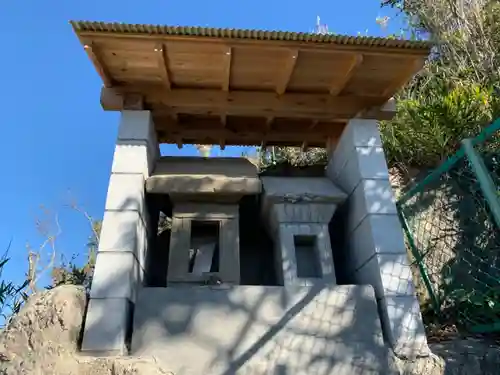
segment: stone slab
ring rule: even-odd
[[[132,341],[132,355],[154,356],[175,374],[191,375],[208,374],[212,375],[309,374],[335,375],[368,374],[388,375],[393,373],[390,367],[389,350],[384,346],[373,288],[366,286],[296,287],[233,286],[229,288],[194,287],[143,288],[140,292],[134,315],[134,331]]]
[[[261,182],[258,177],[257,167],[245,158],[213,158],[191,157],[169,157],[161,157],[157,162],[153,174],[146,180],[146,190],[150,193],[173,194],[235,194],[244,195],[259,194],[261,190]]]

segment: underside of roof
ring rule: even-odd
[[[324,147],[335,143],[348,120],[355,117],[381,120],[392,117],[394,111],[387,111],[387,101],[422,68],[430,50],[429,42],[410,41],[359,36],[326,35],[290,32],[147,25],[75,21],[72,25],[104,84],[100,101],[105,110],[152,110],[159,142],[181,145],[187,143],[230,145],[274,145],[312,147]]]

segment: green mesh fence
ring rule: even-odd
[[[478,333],[483,332],[500,331],[500,151],[499,146],[500,118],[476,138],[464,140],[461,149],[451,158],[400,198],[397,205],[410,249],[414,259],[415,271],[420,275],[416,282],[420,300],[427,300],[441,319],[445,321],[453,322],[463,329]]]

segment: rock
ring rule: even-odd
[[[36,375],[124,375],[141,374],[150,375],[169,374],[163,370],[151,359],[115,357],[103,358],[97,358],[80,356],[77,352],[77,344],[85,311],[86,299],[86,293],[82,287],[72,286],[61,286],[51,290],[39,293],[32,296],[18,314],[0,334],[0,375],[19,375],[23,374]]]
[[[400,371],[400,375],[492,375],[499,374],[500,358],[500,348],[483,340],[470,338],[468,339],[454,339],[438,343],[429,344],[431,350],[434,354],[429,357],[424,358],[420,358],[414,361],[395,360]]]

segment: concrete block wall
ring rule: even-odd
[[[108,189],[99,245],[82,343],[82,352],[120,354],[125,352],[125,341],[131,314],[138,290],[144,279],[146,257],[148,245],[148,232],[156,227],[151,223],[150,215],[146,202],[144,186],[146,178],[151,174],[155,161],[160,155],[150,111],[122,111]]]
[[[398,218],[386,162],[376,120],[353,119],[348,124],[336,148],[330,158],[327,170],[327,176],[348,194],[346,225],[346,263],[347,271],[358,284],[370,284],[374,287],[386,338],[397,354],[408,357],[428,355],[428,349],[421,315],[413,284],[409,261],[407,255],[401,226]]]

